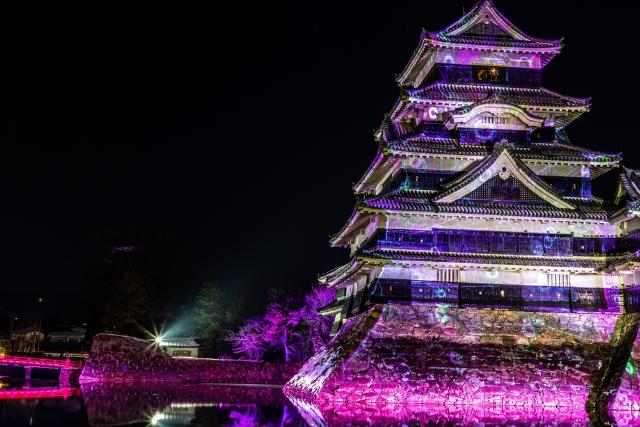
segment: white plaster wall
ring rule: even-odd
[[[542,271],[522,271],[518,274],[520,274],[520,279],[522,284],[532,286],[545,286],[548,284],[547,273]]]
[[[407,169],[418,169],[441,170],[449,170],[460,171],[466,169],[475,160],[463,159],[454,159],[432,158],[411,157],[407,158],[404,158],[402,164],[402,168]]]
[[[424,267],[411,267],[411,268],[396,266],[384,266],[379,277],[383,278],[392,279],[417,280],[430,281],[437,281],[437,274],[435,269]]]
[[[579,165],[561,165],[543,164],[524,160],[525,164],[534,172],[538,175],[545,176],[564,176],[580,178],[583,177],[590,177],[590,171],[588,167]]]
[[[603,283],[602,278],[600,274],[582,274],[578,275],[570,275],[570,283],[572,287],[602,287]]]

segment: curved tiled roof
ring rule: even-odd
[[[434,154],[444,154],[468,156],[484,156],[491,153],[491,148],[483,145],[465,145],[459,144],[457,140],[446,138],[433,138],[425,137],[423,138],[410,138],[389,142],[384,145],[383,149],[393,152],[413,153]]]
[[[533,266],[568,267],[589,268],[597,269],[606,267],[606,257],[578,257],[518,256],[506,254],[476,254],[426,251],[395,249],[376,249],[363,249],[359,254],[360,257],[371,258],[383,260],[431,262],[481,263],[492,264],[507,264]]]
[[[487,39],[487,43],[491,45],[527,47],[548,47],[559,48],[563,45],[561,40],[551,40],[534,37],[528,35],[518,28],[499,11],[494,5],[492,0],[480,0],[469,11],[456,21],[440,31],[436,32],[427,33],[431,38],[454,43],[465,43],[478,44],[473,40],[480,39]],[[479,18],[489,18],[489,22],[497,26],[504,33],[501,35],[485,35],[477,34],[468,31],[468,25],[478,22]],[[459,41],[451,41],[455,39]]]
[[[424,34],[426,39],[438,42],[455,44],[476,45],[491,47],[524,48],[540,49],[548,48],[552,48],[556,49],[561,47],[561,41],[557,40],[543,40],[539,39],[531,40],[517,40],[510,37],[501,37],[476,34],[448,35],[442,33],[428,32]]]
[[[590,162],[604,161],[618,163],[621,159],[620,154],[615,154],[592,151],[578,147],[554,142],[555,143],[532,143],[512,148],[512,155],[523,160],[548,160]],[[454,139],[419,137],[398,140],[386,143],[382,148],[391,152],[425,154],[443,154],[469,156],[485,156],[491,153],[492,148],[484,145],[474,145],[460,144]]]
[[[399,189],[384,195],[370,198],[365,198],[362,202],[364,206],[369,207],[388,210],[402,210],[417,211],[436,212],[436,206],[430,200],[427,192],[410,189]]]
[[[620,154],[606,153],[594,151],[576,146],[563,144],[554,142],[555,143],[533,143],[526,146],[518,146],[513,149],[513,154],[524,160],[545,159],[550,159],[570,161],[574,160],[598,162],[619,162],[621,158]]]
[[[469,12],[452,24],[439,32],[422,32],[419,44],[405,68],[396,80],[402,86],[414,86],[419,83],[418,79],[425,67],[429,62],[438,46],[452,45],[456,48],[470,50],[470,49],[481,50],[537,51],[540,55],[541,65],[545,66],[555,55],[559,53],[562,46],[562,40],[548,40],[529,36],[515,26],[503,15],[498,11],[490,0],[481,0]],[[485,18],[489,18],[489,26],[478,31],[477,25],[480,21],[485,22]]]
[[[504,156],[514,162],[518,169],[525,175],[541,190],[556,198],[558,203],[563,203],[562,199],[550,185],[545,182],[528,168],[518,157],[511,155],[510,148],[513,145],[500,143],[494,146],[494,152],[459,177],[444,185],[445,190],[437,195],[435,199],[440,200],[444,197],[457,191],[468,185],[479,177],[493,165],[499,157]],[[564,206],[568,208],[573,206]]]
[[[494,202],[484,202],[474,201],[474,203],[456,202],[439,204],[430,200],[428,192],[417,190],[409,190],[399,189],[381,196],[363,199],[362,206],[368,208],[402,212],[423,212],[492,215],[509,216],[519,216],[568,219],[581,219],[605,221],[617,208],[602,205],[594,202],[571,200],[571,203],[575,205],[577,209],[560,209],[548,204],[510,204]]]
[[[559,107],[566,108],[579,107],[586,108],[590,106],[590,100],[586,98],[576,98],[562,95],[544,88],[529,88],[472,84],[465,84],[438,82],[421,88],[408,90],[407,94],[413,101],[449,101],[459,103],[474,103],[484,101],[496,96],[511,103],[524,107],[528,106],[545,107]]]

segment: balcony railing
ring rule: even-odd
[[[437,252],[451,252],[485,254],[501,254],[547,256],[598,256],[610,253],[633,252],[640,249],[640,239],[636,236],[628,236],[623,238],[607,237],[575,237],[569,234],[529,233],[465,230],[437,229],[422,231],[389,229],[378,231],[371,241],[380,248],[393,248],[415,250],[431,250]]]
[[[634,292],[632,297],[626,297],[622,291],[616,289],[563,287],[553,286],[533,286],[438,282],[380,278],[374,281],[369,288],[369,300],[373,302],[404,301],[411,301],[452,305],[462,308],[496,308],[531,311],[586,312],[621,312],[626,304],[627,310],[640,311],[640,290]]]

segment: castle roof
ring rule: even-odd
[[[527,167],[519,158],[511,154],[508,144],[497,143],[494,148],[494,152],[488,156],[457,178],[444,185],[445,189],[432,200],[442,202],[449,202],[454,201],[458,198],[476,188],[488,179],[484,176],[490,173],[492,177],[500,168],[515,176],[537,195],[553,206],[563,209],[575,209],[573,205],[567,202],[552,188]]]
[[[589,201],[571,200],[571,204],[575,206],[575,209],[563,209],[547,204],[509,204],[489,201],[483,202],[475,200],[473,204],[465,202],[439,203],[432,201],[427,191],[398,189],[380,196],[365,198],[362,202],[362,208],[367,210],[403,213],[417,213],[421,212],[430,213],[449,213],[465,215],[490,215],[506,217],[527,217],[573,219],[605,221],[619,208],[606,205],[596,201]]]
[[[505,38],[513,41],[520,42],[542,47],[560,47],[562,42],[559,40],[550,40],[532,37],[528,35],[518,28],[497,9],[492,0],[480,0],[463,16],[456,21],[445,28],[435,33],[428,33],[433,36],[440,38],[449,38],[462,35],[473,36],[488,32],[492,36],[501,39]],[[508,40],[504,40],[503,43],[508,43]]]
[[[575,146],[554,142],[548,143],[533,143],[515,147],[511,149],[513,155],[525,161],[532,160],[547,160],[557,162],[565,162],[584,163],[596,166],[617,165],[621,160],[620,154],[598,152]],[[387,142],[382,149],[390,154],[409,156],[414,155],[427,155],[431,154],[482,158],[491,153],[492,148],[485,145],[459,144],[455,139],[418,136]]]
[[[579,98],[562,95],[545,88],[516,87],[507,86],[437,82],[427,86],[406,91],[406,97],[413,102],[430,102],[439,101],[457,106],[461,106],[468,103],[474,103],[486,100],[495,95],[508,102],[524,107],[553,108],[577,108],[581,110],[588,109],[591,103],[589,98]]]
[[[599,269],[606,267],[606,256],[594,257],[563,257],[535,256],[500,254],[479,254],[438,252],[426,250],[411,250],[391,248],[384,249],[373,248],[360,250],[359,257],[366,260],[385,260],[397,262],[409,261],[418,262],[459,263],[515,265],[554,267],[565,267]]]
[[[332,245],[351,247],[351,261],[320,277],[320,281],[330,286],[359,286],[352,289],[356,295],[362,292],[362,282],[371,283],[371,277],[391,277],[398,269],[389,267],[387,276],[384,266],[453,268],[462,264],[471,269],[575,270],[582,273],[609,270],[622,263],[637,262],[637,253],[621,253],[627,246],[616,246],[615,251],[604,250],[610,239],[628,238],[617,224],[623,219],[640,215],[640,171],[621,169],[621,155],[598,152],[572,145],[565,133],[566,126],[591,108],[591,99],[565,96],[541,86],[541,69],[561,50],[562,42],[531,37],[515,26],[496,9],[492,0],[481,0],[459,20],[437,32],[422,31],[420,44],[398,80],[402,94],[374,136],[379,145],[375,159],[353,188],[359,200],[346,225],[330,239]],[[442,224],[457,222],[474,230],[492,230],[492,224],[518,234],[529,220],[535,223],[535,229],[555,229],[559,223],[563,233],[602,239],[603,255],[580,255],[592,252],[582,247],[569,257],[572,251],[555,252],[561,256],[539,255],[537,251],[519,252],[511,249],[502,251],[511,253],[462,253],[437,251],[430,247],[437,239],[435,234],[423,245],[423,239],[416,233],[438,228]],[[384,241],[378,238],[382,230],[405,231]],[[322,309],[328,314],[335,314],[343,302],[335,302]],[[434,245],[435,247],[462,250],[462,246]],[[618,187],[614,196],[609,189]]]
[[[419,45],[403,72],[398,76],[397,81],[401,86],[418,86],[425,74],[424,69],[433,63],[433,56],[436,49],[440,47],[468,50],[489,50],[506,52],[533,53],[539,54],[542,66],[546,65],[555,55],[559,53],[562,46],[562,41],[537,38],[528,35],[518,28],[499,12],[491,0],[481,0],[466,14],[448,27],[436,32],[423,31],[421,35]]]
[[[454,83],[439,81],[420,88],[405,90],[396,103],[389,118],[396,120],[405,114],[416,109],[416,105],[442,106],[448,109],[454,109],[471,106],[479,103],[491,101],[519,106],[532,114],[541,113],[553,113],[555,126],[563,128],[590,110],[591,102],[590,98],[581,98],[562,95],[548,89],[540,87],[520,87],[465,83]],[[382,135],[382,126],[377,134]],[[388,131],[385,136],[389,135]]]

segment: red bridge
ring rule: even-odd
[[[5,390],[0,390],[0,400],[23,399],[35,399],[58,398],[62,398],[66,399],[69,397],[80,396],[80,390],[76,388],[35,388],[33,389]]]
[[[82,362],[72,361],[68,359],[64,360],[16,356],[2,356],[0,359],[0,366],[8,366],[23,367],[25,370],[25,378],[28,382],[31,378],[31,371],[33,368],[40,369],[57,369],[60,371],[59,378],[60,385],[68,385],[73,378],[77,378],[83,366]]]

